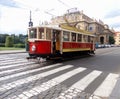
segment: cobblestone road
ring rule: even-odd
[[[111,94],[119,76],[120,75],[116,74],[108,73],[104,78],[102,82],[98,87],[92,94],[90,93],[86,93],[85,90],[94,80],[100,80],[97,78],[102,77],[103,72],[101,71],[93,70],[93,71],[86,69],[88,68],[80,67],[74,67],[74,65],[68,64],[59,63],[51,64],[52,63],[47,64],[43,63],[39,64],[36,63],[31,61],[27,61],[25,58],[27,54],[25,53],[16,53],[18,54],[0,55],[0,99],[108,99],[109,95],[111,99],[119,99],[119,96],[118,98],[114,98],[112,94]],[[71,81],[70,79],[74,79],[72,81],[73,81],[71,85],[66,85],[67,81]],[[79,81],[74,80],[77,76],[78,77]],[[83,77],[81,76],[84,75]]]

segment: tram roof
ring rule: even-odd
[[[78,33],[83,34],[85,34],[94,36],[96,36],[91,33],[93,32],[89,32],[84,30],[77,29],[77,28],[66,25],[39,25],[41,26],[32,27],[33,28],[39,27],[48,28],[59,30],[69,31]],[[30,28],[31,28],[31,27],[30,27]]]

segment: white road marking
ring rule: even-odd
[[[23,72],[18,73],[6,76],[0,78],[0,82],[1,81],[9,79],[16,77],[17,77],[27,74],[35,72],[46,69],[50,69],[49,68],[61,65],[60,63],[52,65],[51,65],[39,68],[31,70],[30,70]],[[34,65],[32,66],[38,66],[38,64]]]
[[[59,83],[77,74],[85,70],[86,70],[86,68],[80,67],[78,68],[73,70],[59,76],[53,79],[55,81],[59,82]]]
[[[47,76],[51,74],[53,74],[60,71],[65,70],[65,69],[73,67],[73,65],[67,65],[65,66],[59,67],[59,68],[48,71],[43,73],[32,76],[30,76],[26,78],[15,81],[7,84],[5,84],[1,86],[0,87],[0,91],[5,91],[7,89],[8,90],[12,88],[16,87],[29,82],[32,81],[34,81],[43,77]]]
[[[27,74],[36,72],[41,70],[48,69],[53,67],[62,65],[62,67],[55,68],[55,69],[44,72],[42,72],[42,73],[27,77],[23,79],[21,79],[8,83],[4,84],[0,86],[0,92],[2,92],[10,89],[13,88],[20,86],[20,85],[28,83],[42,78],[42,77],[46,77],[50,75],[66,69],[73,67],[73,65],[69,65],[63,66],[62,62],[57,64],[51,65],[43,67],[37,68],[38,69],[29,70],[22,72],[10,75],[5,76],[0,78],[0,81],[7,80],[8,78],[8,80],[12,78],[22,76]],[[65,73],[50,80],[41,84],[41,85],[35,87],[29,90],[25,91],[23,91],[23,93],[17,96],[27,98],[32,96],[37,95],[42,92],[47,90],[52,87],[53,87],[58,84],[77,74],[87,69],[85,68],[80,67],[75,69],[74,69]],[[120,80],[118,83],[117,81],[119,76],[118,74],[114,74],[110,73],[98,88],[95,90],[94,95],[96,95],[102,97],[107,97],[111,96],[111,98],[109,99],[116,99],[113,97],[117,96],[118,99],[120,98],[120,94],[119,96],[120,90],[118,90],[120,85]],[[71,86],[68,90],[70,90],[70,88],[74,88],[79,89],[85,91],[83,90],[96,79],[102,72],[102,71],[93,70],[92,72],[88,74],[83,78],[81,79]],[[10,65],[10,63],[14,64],[13,63],[11,60],[7,61],[4,64],[4,60],[3,62],[1,62],[0,70],[18,66],[21,65],[17,62],[21,62],[23,64],[22,62],[24,61],[26,62],[26,60],[18,59],[17,61],[17,59],[13,62],[15,63],[14,65]],[[8,73],[21,70],[29,68],[29,65],[28,66],[21,68],[20,66],[19,70],[18,69],[6,70],[0,72],[0,74]],[[38,65],[39,64],[34,64],[33,67]],[[32,63],[24,63],[26,64],[30,64]],[[1,66],[3,65],[8,65],[6,66]],[[111,53],[110,51],[109,54]],[[7,58],[10,59],[12,58]],[[77,93],[76,94],[77,96]]]
[[[4,66],[0,66],[0,69],[7,69],[8,68],[20,66],[29,65],[35,62],[27,62],[29,63],[24,62],[24,63],[12,64],[13,65]]]
[[[69,78],[74,75],[83,71],[87,69],[85,68],[79,67],[81,68],[78,68],[64,74],[52,79],[47,82],[44,83],[39,86],[32,88],[31,90],[25,91],[21,94],[19,95],[20,97],[23,93],[23,95],[27,95],[27,98],[29,98],[42,92],[43,91],[47,90],[52,87],[67,79],[68,78]],[[31,91],[35,91],[39,93],[37,93],[33,94],[35,93],[30,93]],[[69,66],[69,65],[68,64],[68,66]],[[47,72],[46,71],[46,73],[47,73]],[[47,75],[46,74],[46,76],[47,76]]]
[[[114,88],[111,93],[109,99],[120,99],[120,76],[117,81],[115,86],[114,87]]]
[[[17,64],[18,63],[27,62],[27,60],[16,61],[14,60],[15,61],[1,63],[0,66],[4,65],[15,64],[16,63]]]
[[[95,95],[103,97],[109,97],[117,81],[117,79],[119,75],[118,74],[114,74],[110,73],[103,82],[96,90],[94,93]]]
[[[77,82],[73,85],[71,87],[77,88],[78,89],[83,90],[96,78],[103,72],[95,70],[89,74],[82,79]]]

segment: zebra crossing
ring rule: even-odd
[[[1,54],[0,59],[0,99],[120,99],[120,89],[119,91],[120,84],[119,75],[117,74],[109,73],[97,70],[91,70],[87,68],[79,66],[75,66],[71,64],[57,63],[47,65],[43,66],[41,62],[41,64],[36,64],[35,62],[31,62],[19,57],[19,59],[15,58],[17,57],[12,57],[4,56],[4,59],[6,58],[8,60],[3,60],[2,57],[3,57]]]

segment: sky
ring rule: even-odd
[[[45,21],[50,21],[52,17],[59,16],[60,16],[66,13],[67,10],[71,8],[78,8],[79,11],[84,11],[82,12],[91,18],[93,18],[97,20],[101,20],[106,24],[108,25],[110,29],[112,28],[116,31],[120,31],[120,0],[0,0],[0,33],[17,34],[27,34],[28,22],[29,22],[30,10],[32,11],[32,21],[35,27]]]

